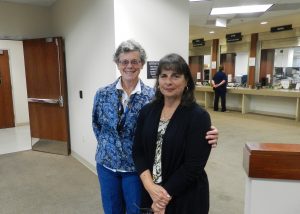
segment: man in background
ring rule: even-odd
[[[218,105],[220,96],[221,98],[221,110],[222,112],[226,112],[226,94],[227,88],[226,90],[227,84],[227,77],[225,73],[224,72],[224,68],[221,64],[218,71],[214,76],[212,81],[212,85],[215,92],[214,103],[214,111],[218,111]]]

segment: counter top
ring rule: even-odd
[[[253,144],[247,143],[244,148],[243,165],[246,172],[249,177],[258,178],[283,179],[300,180],[300,144],[283,144],[267,143]]]
[[[300,91],[298,90],[277,89],[254,89],[238,87],[228,87],[227,90],[228,93],[237,94],[253,95],[270,96],[290,97],[300,97]],[[196,86],[196,91],[213,92],[213,88],[210,86]]]

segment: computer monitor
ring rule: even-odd
[[[241,80],[242,76],[235,76],[235,83],[237,83],[241,84]]]

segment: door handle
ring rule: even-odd
[[[60,107],[63,107],[64,101],[62,96],[61,96],[57,99],[50,99],[34,98],[28,98],[28,102],[34,103],[38,103],[53,104],[59,104]]]

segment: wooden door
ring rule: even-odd
[[[236,54],[234,53],[227,53],[225,54],[221,54],[220,63],[220,64],[224,66],[224,71],[227,75],[230,74],[231,74],[233,79],[235,76],[235,62]]]
[[[33,144],[33,150],[35,150],[66,155],[70,153],[69,129],[67,93],[67,86],[64,55],[62,38],[59,37],[55,38],[25,40],[23,41],[25,64],[28,99],[31,135],[35,142]]]
[[[190,56],[189,59],[189,65],[193,79],[196,83],[197,79],[197,75],[198,71],[200,73],[201,81],[203,81],[203,70],[204,56]]]
[[[0,50],[0,128],[8,128],[13,127],[15,126],[14,115],[13,105],[12,94],[11,80],[10,76],[9,61],[8,50]]]
[[[265,49],[261,51],[261,56],[260,71],[259,80],[262,81],[262,79],[266,78],[268,74],[269,74],[271,78],[270,81],[271,83],[273,78],[274,63],[275,51],[274,49]]]

